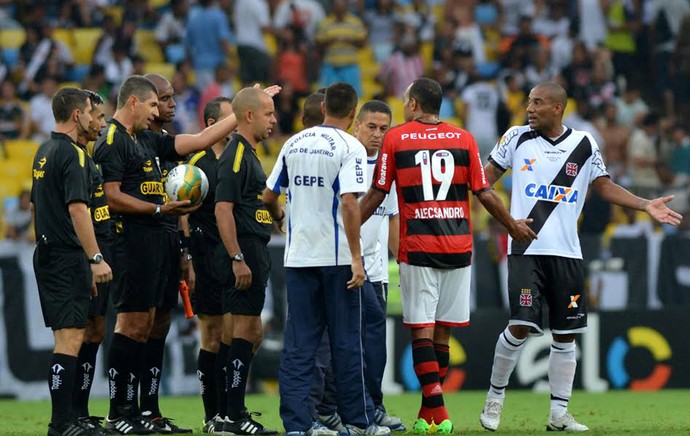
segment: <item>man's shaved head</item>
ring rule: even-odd
[[[555,103],[560,103],[565,108],[567,101],[567,94],[564,88],[559,84],[555,82],[544,82],[537,85],[533,88],[545,91],[547,96]]]
[[[243,118],[248,110],[256,111],[260,105],[262,96],[267,94],[262,90],[252,87],[248,87],[240,90],[235,96],[232,101],[232,107],[237,117],[238,123]]]
[[[151,81],[157,89],[159,93],[164,89],[171,85],[168,79],[163,76],[159,74],[153,73],[144,75],[144,77]]]

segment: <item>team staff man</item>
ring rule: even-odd
[[[508,287],[511,316],[507,328],[500,334],[496,345],[488,395],[480,420],[482,427],[492,431],[498,429],[507,385],[529,333],[542,335],[542,307],[549,306],[549,323],[552,333],[548,373],[551,396],[550,417],[546,428],[550,431],[587,431],[588,427],[576,421],[567,410],[577,365],[575,335],[586,330],[587,320],[584,274],[577,224],[590,185],[603,199],[623,207],[644,211],[658,222],[679,225],[682,216],[666,207],[672,196],[648,200],[635,196],[610,180],[597,143],[589,133],[568,128],[561,123],[567,100],[566,91],[557,83],[543,82],[530,91],[527,109],[528,125],[514,127],[507,131],[491,153],[485,171],[489,184],[495,183],[508,168],[513,168],[513,188],[511,200],[511,215],[519,217],[527,217],[540,239],[525,242],[510,238],[508,244]]]
[[[422,78],[413,82],[404,93],[404,124],[390,129],[385,136],[371,187],[361,202],[362,220],[366,221],[379,206],[395,181],[401,218],[398,258],[399,262],[404,324],[411,328],[414,369],[422,387],[422,404],[413,427],[414,433],[423,434],[434,432],[449,434],[454,430],[444,403],[441,377],[447,370],[451,327],[469,325],[469,305],[472,239],[468,196],[470,189],[488,211],[502,223],[517,240],[528,240],[535,236],[525,223],[513,220],[487,182],[480,160],[477,145],[470,133],[439,120],[442,93],[440,85],[432,79]]]
[[[221,431],[237,435],[264,434],[277,434],[272,430],[266,429],[251,417],[245,406],[245,395],[247,379],[251,362],[263,339],[263,328],[260,317],[264,305],[266,288],[270,269],[270,259],[267,245],[270,239],[273,220],[261,202],[261,195],[266,183],[266,176],[256,153],[257,145],[269,137],[276,122],[273,100],[269,94],[256,88],[244,88],[237,93],[232,102],[232,107],[238,121],[238,127],[218,161],[215,215],[218,229],[225,251],[218,259],[223,261],[229,259],[231,266],[223,262],[232,272],[232,278],[223,295],[223,312],[229,312],[232,317],[232,334],[225,363],[228,382],[226,402],[227,419]]]
[[[122,263],[117,264],[123,279],[123,286],[113,291],[113,301],[118,314],[109,357],[108,369],[110,388],[110,408],[106,427],[121,434],[150,433],[154,427],[150,420],[140,416],[136,395],[140,376],[141,361],[155,315],[155,308],[161,305],[171,262],[178,262],[179,258],[170,259],[169,240],[172,236],[163,229],[160,219],[162,215],[183,215],[195,209],[186,201],[166,201],[158,161],[179,160],[188,154],[206,148],[229,134],[236,126],[235,117],[230,117],[194,135],[160,136],[154,141],[145,140],[140,134],[148,127],[158,113],[158,96],[156,86],[143,76],[131,76],[123,82],[118,94],[117,111],[96,144],[95,161],[101,165],[105,182],[104,188],[111,213],[116,213],[122,216],[122,229],[117,238],[124,254]]]
[[[324,328],[328,328],[339,412],[345,425],[342,432],[350,434],[389,435],[389,429],[375,424],[373,404],[363,378],[364,362],[361,325],[362,321],[361,290],[365,277],[360,244],[360,220],[358,196],[365,191],[366,151],[360,142],[346,132],[354,120],[358,96],[351,84],[337,83],[327,88],[324,101],[325,117],[323,125],[310,128],[292,136],[283,147],[263,193],[263,200],[272,216],[277,218],[283,216],[278,201],[279,194],[286,191],[289,216],[287,242],[285,253],[288,311],[284,345],[279,374],[281,403],[280,410],[285,430],[289,436],[317,432],[319,424],[314,428],[308,404],[310,390],[314,381],[315,355],[322,340]]]
[[[45,324],[53,330],[55,344],[48,377],[48,384],[51,396],[52,414],[47,433],[52,436],[98,434],[98,430],[87,421],[78,419],[73,409],[73,395],[78,354],[83,343],[91,293],[96,293],[96,284],[110,282],[113,273],[100,252],[88,208],[92,192],[90,168],[87,154],[77,143],[78,135],[86,130],[92,120],[90,100],[85,92],[74,88],[64,88],[53,95],[52,108],[57,126],[50,139],[39,147],[33,162],[31,199],[37,245],[34,255],[34,267]]]
[[[226,384],[225,369],[229,345],[232,338],[232,314],[224,312],[222,304],[222,284],[213,268],[216,249],[221,242],[215,216],[215,194],[217,183],[217,167],[219,159],[228,142],[228,138],[224,138],[214,144],[210,149],[199,152],[190,157],[187,163],[198,167],[206,174],[209,184],[208,192],[200,208],[189,215],[185,220],[190,233],[189,247],[196,276],[196,284],[190,297],[194,312],[197,316],[200,336],[200,346],[197,363],[198,374],[205,415],[203,432],[210,433],[222,430],[226,409]],[[205,105],[204,112],[204,122],[207,127],[232,115],[232,100],[226,97],[217,97]]]

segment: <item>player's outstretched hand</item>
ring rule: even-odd
[[[645,206],[645,210],[652,218],[661,223],[667,224],[675,226],[679,225],[683,218],[682,215],[669,208],[666,204],[674,199],[674,195],[667,196],[658,198],[649,201]]]
[[[252,273],[245,261],[232,261],[232,267],[233,273],[236,279],[235,284],[235,288],[240,291],[245,290],[249,288],[252,282]]]
[[[363,285],[365,278],[365,274],[363,265],[361,261],[357,262],[353,261],[351,268],[352,272],[352,278],[348,281],[347,286],[348,289],[352,289],[360,287]]]
[[[536,234],[528,225],[533,222],[533,219],[529,218],[527,219],[521,219],[515,220],[515,224],[513,228],[509,229],[509,233],[512,238],[517,241],[524,243],[528,243],[533,240],[538,238]]]
[[[200,202],[193,206],[189,200],[185,200],[183,201],[170,201],[165,204],[161,206],[161,213],[164,215],[185,215],[197,210],[201,207],[202,203]]]
[[[274,97],[275,95],[279,94],[282,89],[282,87],[278,85],[271,85],[264,89],[264,93],[265,91],[270,97]],[[260,88],[260,83],[259,85],[258,83],[254,85],[254,88]]]

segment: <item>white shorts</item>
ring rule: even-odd
[[[415,328],[432,327],[437,324],[445,326],[465,326],[469,324],[470,314],[470,289],[471,267],[451,269],[442,269],[410,265],[405,263],[400,263],[400,281],[403,312],[403,322],[405,326]]]

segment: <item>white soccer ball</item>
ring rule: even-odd
[[[174,168],[168,172],[165,185],[166,193],[171,201],[179,201],[190,200],[193,205],[197,204],[205,198],[208,192],[209,184],[207,177],[203,171],[198,167],[187,164],[182,164]]]

